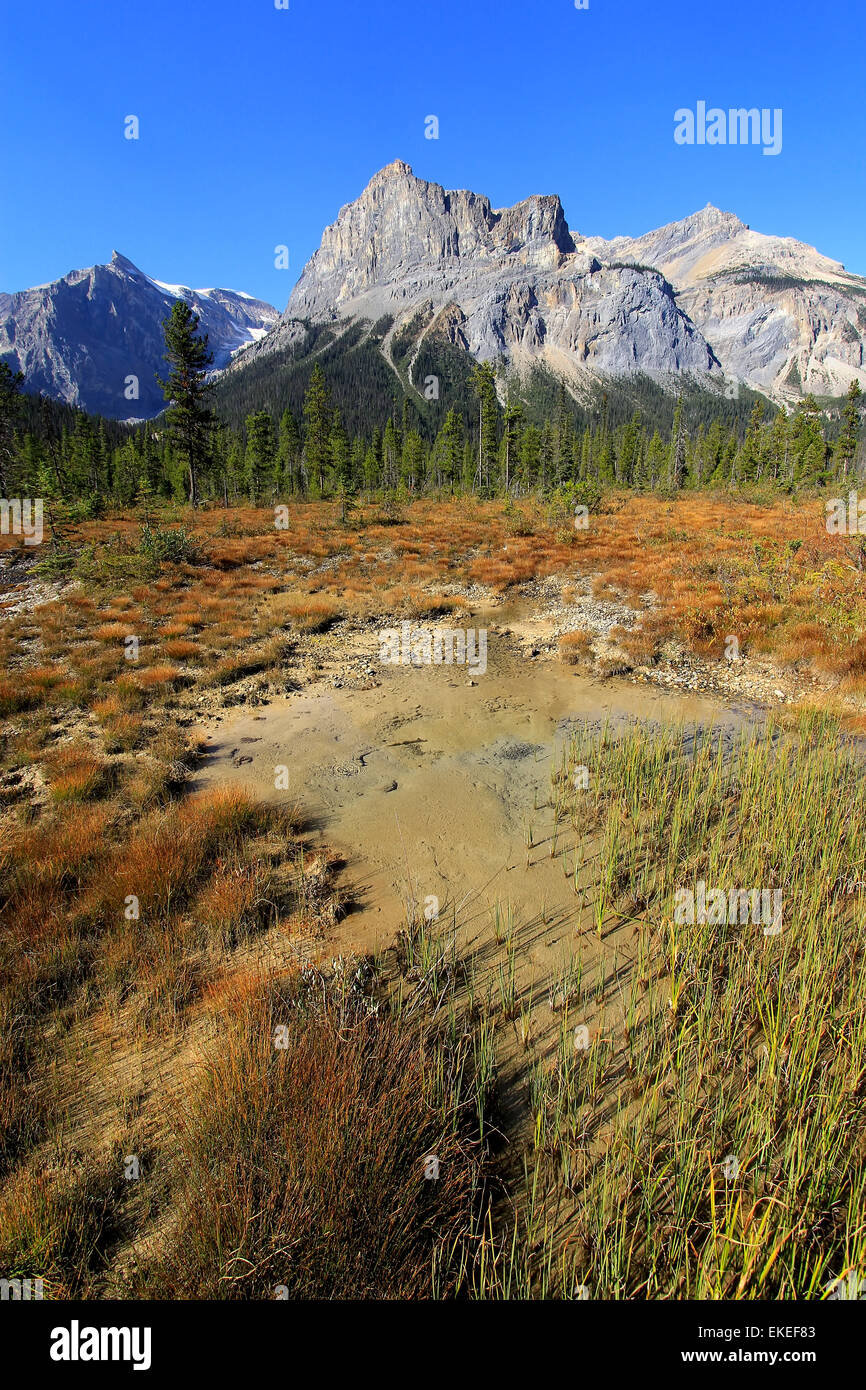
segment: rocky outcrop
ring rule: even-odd
[[[163,371],[162,325],[174,299],[184,297],[199,314],[215,356],[215,368],[234,367],[277,353],[296,355],[310,342],[309,325],[326,325],[341,333],[355,322],[394,321],[376,340],[392,368],[391,343],[410,322],[417,336],[434,335],[481,360],[500,360],[521,372],[543,363],[569,382],[576,394],[591,382],[641,371],[673,385],[683,372],[720,384],[727,375],[785,402],[806,394],[841,395],[856,378],[866,390],[866,281],[802,242],[755,232],[733,215],[712,207],[637,238],[585,238],[569,229],[557,195],[534,195],[507,209],[494,209],[487,198],[465,190],[450,191],[415,176],[409,165],[398,159],[377,173],[357,200],[342,208],[301,275],[283,314],[249,296],[226,290],[193,290],[152,280],[116,252],[109,265],[73,272],[62,280],[14,295],[0,295],[0,355],[23,370],[29,387],[113,417],[153,416],[164,404],[154,374]],[[124,389],[130,374],[138,377],[140,399],[128,400]]]
[[[0,357],[25,374],[25,389],[60,399],[111,418],[148,418],[166,406],[155,377],[165,374],[163,324],[176,298],[184,298],[200,317],[200,330],[207,332],[215,370],[225,366],[240,349],[264,336],[280,317],[276,308],[242,293],[218,288],[199,290],[154,281],[116,251],[110,263],[76,271],[50,284],[0,297]],[[129,377],[136,377],[138,398],[133,395]]]
[[[578,387],[589,377],[615,376],[639,370],[660,377],[686,372],[741,381],[782,401],[807,393],[840,395],[856,377],[866,389],[866,281],[800,241],[754,232],[734,215],[712,207],[637,238],[586,238],[569,230],[558,196],[534,196],[506,210],[493,209],[488,199],[467,191],[451,191],[415,177],[407,163],[397,160],[376,174],[359,198],[342,209],[293,290],[279,332],[299,334],[299,321],[326,322],[393,315],[400,327],[424,305],[460,312],[460,339],[478,359],[502,358],[519,369],[541,360]],[[259,351],[270,351],[270,337]]]
[[[703,211],[635,239],[620,237],[608,242],[595,238],[589,243],[601,258],[648,264],[658,268],[674,286],[679,305],[712,346],[727,374],[780,400],[795,399],[806,392],[830,396],[844,393],[855,377],[866,390],[866,281],[806,244],[791,238],[765,235],[750,228],[733,215],[708,205]]]
[[[711,348],[681,310],[665,277],[656,271],[605,265],[588,243],[570,233],[558,196],[536,195],[506,210],[493,209],[488,199],[467,191],[451,191],[415,177],[407,164],[397,160],[378,173],[357,200],[343,208],[301,276],[283,316],[284,330],[298,321],[377,320],[388,314],[405,323],[423,306],[432,306],[434,316],[449,308],[452,326],[459,310],[459,336],[471,354],[480,360],[503,357],[520,369],[538,359],[575,380],[639,370],[654,374],[720,371]],[[269,350],[271,338],[259,350]]]

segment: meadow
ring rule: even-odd
[[[47,1298],[437,1297],[824,1298],[849,1271],[866,1271],[866,1026],[862,886],[866,872],[861,738],[866,696],[866,586],[861,539],[827,534],[823,503],[686,492],[675,498],[618,493],[580,531],[567,511],[538,502],[297,503],[280,530],[270,508],[134,509],[58,529],[36,553],[4,535],[0,644],[2,923],[0,949],[0,1273],[44,1278]],[[778,668],[803,687],[803,699],[730,737],[681,725],[576,728],[549,767],[526,836],[526,876],[539,854],[559,867],[573,906],[570,955],[546,981],[520,970],[524,923],[504,892],[493,901],[484,946],[466,947],[457,905],[432,922],[410,898],[401,931],[375,956],[345,954],[340,863],[312,837],[303,785],[277,806],[229,786],[197,789],[204,715],[236,705],[275,704],[310,684],[338,634],[532,598],[548,579],[632,606],[641,622],[616,637],[624,657],[610,681],[657,669],[679,649],[721,663],[731,633],[746,661]],[[750,922],[685,926],[674,921],[675,891],[701,881],[781,891],[784,930],[772,937]],[[591,672],[591,640],[579,629],[560,638],[559,661]]]

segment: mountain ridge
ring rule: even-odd
[[[165,406],[154,375],[163,368],[162,323],[175,299],[184,298],[200,315],[219,371],[236,371],[282,353],[304,351],[312,328],[391,323],[376,341],[389,370],[419,391],[413,372],[424,342],[436,337],[478,361],[490,360],[524,376],[540,365],[562,380],[577,399],[608,380],[641,372],[674,391],[684,374],[717,391],[736,382],[787,405],[807,394],[839,397],[855,379],[866,389],[866,279],[796,238],[764,234],[713,204],[636,237],[589,237],[570,228],[558,193],[532,194],[509,207],[495,208],[485,195],[420,179],[403,159],[395,159],[376,172],[358,197],[343,205],[305,266],[282,312],[239,290],[200,289],[154,280],[116,249],[108,265],[97,265],[15,294],[0,293],[0,355],[24,370],[27,387],[114,418],[147,417]],[[393,361],[392,344],[408,332],[414,336],[401,369]],[[123,392],[130,373],[139,378],[139,400],[126,401]]]
[[[176,299],[183,298],[200,316],[201,330],[208,333],[216,371],[225,367],[240,350],[259,339],[280,318],[276,308],[243,293],[219,288],[197,289],[156,281],[115,249],[109,262],[71,271],[58,280],[0,297],[0,357],[24,373],[27,388],[110,418],[144,418],[158,413],[166,405],[155,375],[165,373],[162,325]]]
[[[397,159],[376,172],[359,197],[343,206],[305,267],[275,331],[258,350],[266,352],[300,336],[302,324],[395,315],[398,329],[429,299],[435,315],[458,313],[466,349],[477,358],[504,358],[520,371],[541,359],[579,391],[585,380],[639,370],[661,378],[686,372],[737,380],[782,402],[807,393],[842,394],[854,378],[866,388],[866,280],[801,241],[755,232],[736,215],[712,205],[638,237],[588,237],[570,230],[558,194],[532,195],[509,208],[496,209],[485,196],[420,180],[405,161]]]
[[[573,238],[557,194],[533,195],[510,208],[494,209],[488,198],[466,190],[452,190],[416,177],[407,163],[394,160],[372,178],[359,198],[343,206],[295,285],[275,333],[259,347],[257,355],[279,347],[304,324],[364,319],[374,322],[389,314],[404,323],[429,304],[433,319],[450,314],[466,350],[477,359],[505,358],[520,371],[540,361],[578,385],[581,378],[639,370],[663,376],[685,371],[721,373],[711,348],[679,309],[663,275],[635,268],[606,266],[583,239]]]

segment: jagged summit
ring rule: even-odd
[[[715,220],[729,218],[736,220],[735,215],[723,210],[708,200],[707,204],[694,216],[706,216]]]
[[[175,299],[182,298],[192,305],[209,340],[216,368],[224,367],[240,349],[261,339],[279,318],[277,309],[245,295],[226,289],[197,290],[153,280],[115,249],[109,262],[74,271],[52,283],[0,298],[0,356],[24,372],[27,388],[114,418],[142,418],[156,414],[165,404],[155,376],[163,371],[163,325]]]
[[[155,413],[162,403],[152,382],[162,354],[162,323],[173,299],[182,298],[195,307],[221,367],[249,343],[243,359],[303,348],[310,323],[393,322],[380,339],[384,357],[406,386],[425,336],[442,339],[481,360],[496,360],[520,371],[542,362],[579,392],[589,380],[641,371],[662,378],[681,373],[734,377],[781,400],[844,392],[854,378],[866,389],[866,281],[796,238],[764,235],[713,203],[639,237],[591,238],[571,232],[557,194],[532,194],[510,207],[494,208],[487,196],[464,189],[451,190],[415,175],[410,164],[398,157],[376,172],[356,199],[342,207],[306,266],[281,317],[269,306],[232,290],[193,289],[152,279],[116,250],[109,261],[17,295],[0,295],[0,354],[23,369],[30,387],[111,415],[131,413],[119,396],[128,373],[140,375],[143,396],[135,414]],[[399,370],[390,350],[396,335],[410,327],[415,346],[408,365]]]
[[[370,181],[392,177],[407,176],[414,177],[413,168],[407,163],[399,158],[392,161],[377,172]]]
[[[479,359],[506,357],[521,368],[540,358],[565,374],[642,369],[649,372],[708,371],[719,368],[711,350],[679,311],[662,276],[644,272],[604,268],[592,249],[572,236],[557,194],[534,194],[507,208],[495,209],[487,197],[468,190],[452,190],[416,177],[407,163],[397,159],[377,172],[357,199],[341,208],[290,296],[278,341],[283,342],[299,321],[378,320],[387,314],[404,322],[424,309],[432,326],[446,309],[450,334]]]
[[[593,239],[590,244],[601,258],[609,257],[657,267],[674,287],[678,304],[709,341],[727,374],[784,401],[805,393],[842,394],[854,378],[866,387],[866,354],[863,306],[866,279],[847,273],[843,266],[796,239],[758,233],[736,216],[709,203],[704,209],[637,238]]]
[[[111,267],[125,272],[131,274],[142,274],[138,267],[130,260],[115,249],[112,252],[110,264]]]
[[[531,195],[510,208],[494,209],[488,197],[466,190],[450,190],[417,177],[407,162],[396,159],[375,174],[358,198],[341,209],[292,293],[274,344],[297,340],[302,321],[396,318],[398,326],[425,315],[433,333],[447,320],[449,336],[478,358],[503,358],[520,368],[540,359],[577,385],[586,376],[642,371],[652,373],[727,373],[782,399],[802,392],[839,393],[857,376],[866,387],[862,297],[866,282],[801,242],[755,233],[734,214],[712,204],[637,238],[582,237],[571,233],[558,195]]]

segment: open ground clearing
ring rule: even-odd
[[[863,809],[863,566],[856,542],[825,534],[821,504],[738,505],[698,496],[676,502],[634,497],[599,515],[587,534],[531,505],[419,503],[394,514],[306,503],[281,533],[266,509],[158,518],[165,553],[142,552],[134,513],[73,528],[41,558],[7,546],[2,646],[4,919],[2,953],[0,1266],[44,1279],[52,1294],[272,1297],[278,1285],[299,1296],[578,1294],[606,1297],[819,1297],[864,1259]],[[382,665],[380,630],[406,622],[488,632],[487,667]],[[674,891],[697,882],[784,894],[783,931],[770,935],[754,922],[676,923]]]

